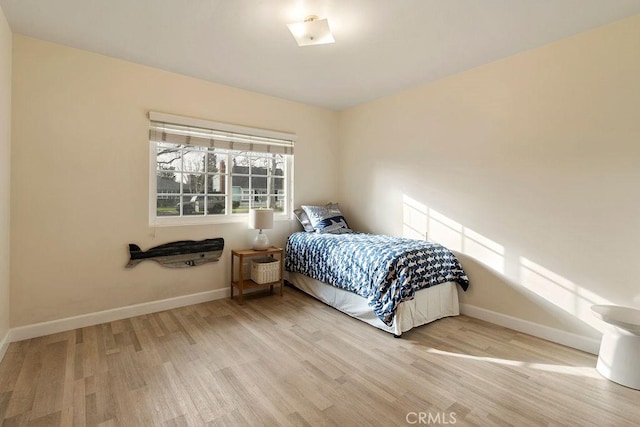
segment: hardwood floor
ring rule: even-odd
[[[283,296],[248,297],[243,306],[226,299],[13,343],[0,366],[0,425],[121,425],[132,426],[155,425],[427,425],[569,425],[626,426],[637,425],[640,418],[640,393],[601,378],[594,369],[596,357],[464,316],[443,319],[404,334],[401,340],[349,317],[289,287]]]

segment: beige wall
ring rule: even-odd
[[[10,275],[9,271],[10,263],[10,169],[11,145],[11,75],[12,53],[12,34],[1,8],[0,9],[0,341],[4,338],[9,328],[9,313]]]
[[[461,295],[461,302],[521,319],[596,338],[599,325],[588,310],[592,303],[609,302],[640,308],[639,266],[640,212],[640,15],[601,28],[340,113],[341,204],[356,227],[397,235],[419,235],[428,230],[430,237],[458,250],[473,283],[468,293]]]
[[[204,291],[227,287],[229,248],[245,246],[251,241],[245,224],[159,228],[148,228],[148,150],[146,113],[151,110],[297,133],[295,203],[321,203],[338,199],[356,229],[417,237],[425,232],[457,251],[473,282],[469,292],[460,296],[463,303],[595,338],[599,326],[587,308],[593,303],[608,302],[640,307],[636,242],[640,236],[640,200],[636,193],[640,175],[640,124],[637,118],[640,82],[640,17],[635,17],[338,114],[20,36],[13,35],[13,81],[11,177],[11,327]],[[218,264],[173,271],[148,262],[126,271],[127,243],[135,242],[145,249],[167,241],[224,236],[227,250]],[[0,71],[9,70],[11,33],[0,32]],[[279,245],[296,224],[282,221],[270,235]],[[0,338],[6,329],[7,303],[0,304]],[[2,99],[0,121],[9,117],[8,97]],[[0,148],[8,152],[8,125],[6,140],[0,134]],[[10,205],[0,186],[3,208]],[[0,219],[8,223],[9,213],[0,211]],[[8,279],[0,277],[0,295]]]
[[[246,247],[251,238],[246,223],[149,229],[148,223],[148,126],[147,111],[151,110],[248,126],[296,133],[298,137],[295,159],[295,199],[313,202],[335,199],[338,185],[335,176],[334,154],[337,146],[337,113],[240,90],[41,41],[14,34],[14,53],[12,191],[11,323],[14,327],[139,303],[228,287],[230,248]],[[173,240],[218,237],[226,238],[225,252],[219,263],[184,269],[166,269],[152,262],[143,263],[130,270],[123,269],[128,259],[127,243],[135,242],[144,249]],[[274,243],[283,244],[286,235],[297,225],[287,221],[278,223],[270,235]]]

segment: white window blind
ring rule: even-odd
[[[294,150],[295,135],[291,134],[227,124],[160,113],[150,112],[150,133],[149,137],[152,142],[203,146],[223,149],[263,153],[275,153],[292,155]]]
[[[292,203],[294,134],[240,126],[154,112],[149,112],[150,163],[149,216],[151,225],[183,225],[243,220],[251,208],[272,208],[276,214],[289,217]]]

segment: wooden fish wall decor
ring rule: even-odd
[[[224,238],[215,238],[199,241],[187,240],[168,243],[151,248],[144,252],[137,244],[129,244],[130,259],[125,268],[131,268],[145,260],[153,260],[166,267],[175,268],[179,268],[190,267],[217,261],[223,252],[224,242]]]

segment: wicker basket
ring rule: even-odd
[[[256,258],[252,259],[251,268],[251,279],[258,284],[264,284],[279,281],[280,279],[280,261],[271,257],[264,257],[262,258]]]

